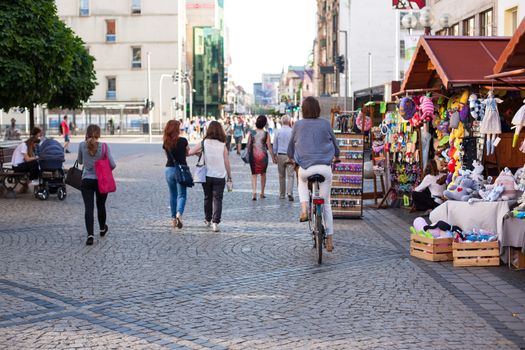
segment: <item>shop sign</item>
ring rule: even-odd
[[[426,4],[426,0],[393,0],[392,6],[396,9],[402,10],[417,9],[422,9]]]

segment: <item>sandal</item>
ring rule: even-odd
[[[304,222],[308,221],[308,214],[306,213],[301,213],[299,220],[300,222]]]
[[[267,197],[263,194],[260,194],[260,198],[263,199]]]
[[[176,226],[178,229],[182,229],[183,225],[182,221],[181,216],[179,216],[175,219],[176,221]]]
[[[256,194],[252,194],[252,200],[255,201],[257,200],[257,198]]]

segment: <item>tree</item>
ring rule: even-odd
[[[93,58],[89,59],[85,49],[79,50],[79,43],[83,42],[73,34],[57,16],[54,0],[1,0],[0,5],[0,50],[0,108],[7,110],[13,107],[24,107],[30,109],[30,128],[34,127],[34,106],[52,101],[59,105],[65,102],[65,107],[79,104],[72,103],[75,97],[84,97],[90,85],[82,79],[93,81],[92,64]],[[83,82],[79,92],[76,88],[67,91],[67,85],[79,80]],[[87,63],[87,67],[78,68],[78,62]],[[84,73],[91,68],[91,74]]]

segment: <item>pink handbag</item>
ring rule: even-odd
[[[116,191],[116,184],[112,172],[111,166],[109,160],[107,156],[107,146],[104,142],[102,145],[102,159],[95,161],[95,171],[97,176],[99,192],[102,193],[108,193]]]

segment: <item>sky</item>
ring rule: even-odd
[[[284,66],[285,72],[289,65],[305,65],[312,50],[316,32],[316,0],[224,0],[225,24],[229,27],[231,64],[230,71],[236,84],[243,86],[246,91],[253,93],[253,83],[260,82],[262,73],[281,73]]]

